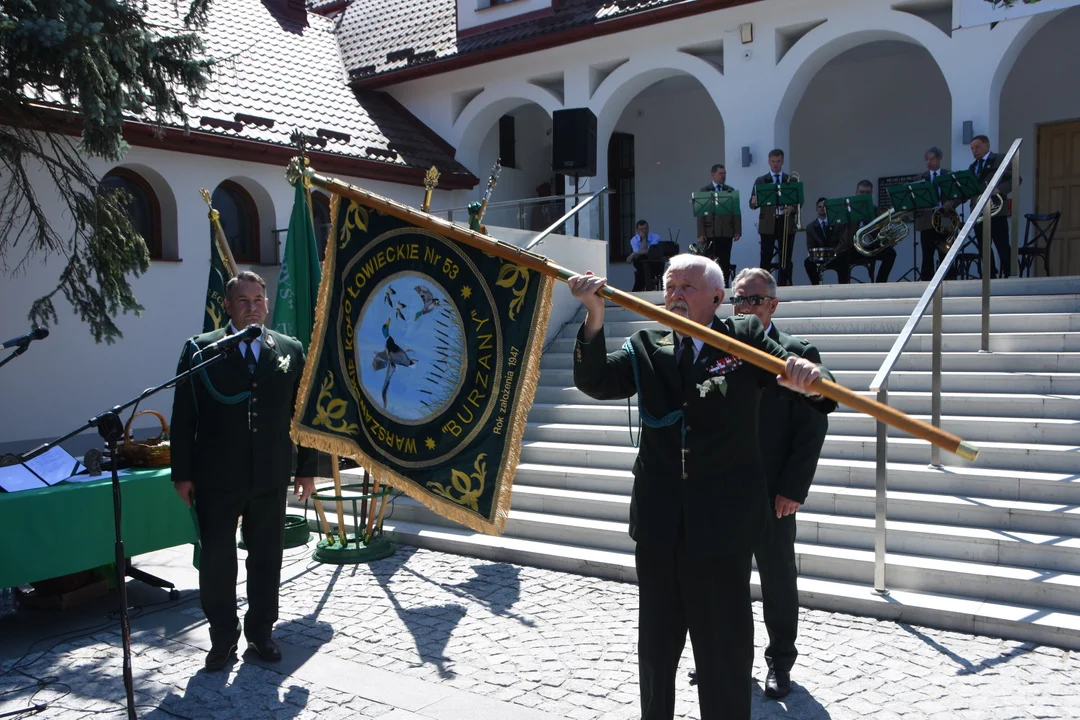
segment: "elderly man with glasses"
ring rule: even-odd
[[[796,533],[795,514],[807,497],[828,428],[827,415],[818,408],[813,408],[801,398],[772,386],[763,390],[759,412],[759,441],[771,511],[770,518],[754,551],[760,581],[764,618],[770,641],[764,653],[768,671],[765,686],[765,695],[778,700],[791,691],[790,672],[798,654],[795,647],[798,619],[797,569],[794,548]],[[820,366],[821,358],[817,348],[805,340],[780,332],[772,320],[779,303],[776,283],[771,273],[759,268],[746,268],[734,280],[732,302],[736,314],[757,316],[767,336],[793,355]],[[834,409],[836,404],[829,402],[826,412]]]
[[[810,385],[828,371],[788,351],[765,335],[763,325],[753,316],[730,318],[717,315],[726,293],[721,266],[707,257],[687,254],[673,257],[665,275],[665,307],[671,312],[785,360],[785,375],[779,377],[696,339],[661,328],[637,331],[613,354],[605,351],[603,278],[582,274],[568,279],[572,294],[588,308],[574,351],[574,377],[577,388],[595,399],[622,399],[637,395],[642,426],[629,515],[639,587],[638,659],[643,720],[669,720],[674,716],[677,666],[689,631],[700,680],[698,687],[701,720],[750,720],[753,655],[753,622],[750,585],[752,555],[769,515],[757,420],[762,391],[784,385],[792,401],[826,410],[831,406]]]

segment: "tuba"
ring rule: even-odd
[[[898,212],[891,208],[881,214],[856,232],[853,241],[853,245],[858,252],[867,257],[872,257],[887,248],[893,247],[906,238],[910,231],[907,224],[913,214],[909,211]]]

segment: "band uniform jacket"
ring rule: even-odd
[[[836,403],[827,399],[812,403],[774,383],[762,389],[759,438],[770,508],[777,494],[800,503],[804,503],[815,474],[819,457],[828,429],[827,413],[836,408]],[[805,340],[780,332],[774,323],[766,335],[790,353],[821,365],[820,355],[816,347]]]
[[[760,235],[774,235],[782,233],[783,229],[784,216],[776,214],[777,206],[773,205],[767,206],[760,206],[760,198],[758,198],[759,204],[759,225],[758,229]],[[754,185],[751,189],[752,195],[757,185],[766,184],[775,184],[772,173],[766,173],[755,180]],[[790,223],[789,234],[794,234],[798,221],[793,212]],[[781,173],[781,182],[785,183],[790,182],[790,176],[786,173]]]
[[[932,218],[934,212],[933,208],[919,211],[915,219],[915,230],[919,232],[929,231],[933,231]],[[925,182],[930,180],[930,171],[928,170],[921,174],[921,180]],[[946,174],[951,171],[943,167],[939,169],[939,174]]]
[[[697,237],[705,237],[709,239],[732,237],[732,235],[723,233],[717,216],[711,215],[697,217]],[[714,185],[710,183],[701,188],[699,192],[714,192]],[[729,192],[734,192],[734,187],[724,184],[719,186],[720,191]]]
[[[830,248],[835,247],[834,233],[831,232],[831,226],[827,236],[819,220],[815,219],[806,225],[807,245],[808,249],[825,247]]]
[[[265,328],[255,372],[250,374],[240,348],[205,370],[206,380],[196,373],[175,389],[171,429],[172,480],[225,485],[254,482],[256,486],[287,485],[291,475],[293,442],[288,434],[305,362],[303,347],[297,340]],[[190,368],[195,351],[225,337],[227,330],[221,329],[194,337],[186,345],[178,366],[178,374]],[[297,476],[315,476],[318,452],[302,447],[297,450]],[[250,397],[233,403],[222,402],[221,398],[234,397],[250,391]]]
[[[630,339],[637,362],[637,383],[630,354],[625,348],[607,354],[603,329],[587,344],[579,331],[574,360],[574,382],[581,391],[596,399],[628,398],[638,393],[640,406],[656,420],[681,409],[685,419],[663,428],[641,425],[639,451],[633,466],[634,479],[629,518],[629,534],[642,549],[665,551],[675,549],[681,523],[691,555],[701,558],[715,553],[750,552],[767,521],[768,503],[758,437],[758,414],[763,387],[776,387],[775,375],[708,345],[703,345],[685,387],[677,364],[675,335],[664,328],[638,331]],[[753,316],[713,319],[712,329],[782,359],[790,355],[782,346],[767,337],[759,320]],[[704,395],[698,385],[721,374],[726,382],[726,394],[715,387]],[[791,392],[793,399],[814,406],[819,405]],[[685,449],[681,438],[685,424]]]
[[[997,171],[1004,156],[989,151],[984,158],[985,162],[981,172],[976,173],[979,180],[985,188]],[[1012,170],[1011,165],[1006,167],[996,190],[1006,202],[1012,189]],[[969,167],[972,172],[976,172],[978,161],[974,161]],[[971,207],[974,207],[977,198],[971,198]]]

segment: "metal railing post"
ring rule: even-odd
[[[526,227],[526,220],[525,203],[521,201],[518,205],[518,211],[519,229],[523,231]]]
[[[876,435],[876,487],[875,510],[875,536],[874,543],[875,551],[874,592],[887,596],[885,559],[886,553],[886,518],[887,496],[887,424],[878,421]],[[883,404],[888,404],[888,387],[887,382],[877,391],[877,401]]]
[[[1012,214],[1011,220],[1010,257],[1010,277],[1018,277],[1019,273],[1018,260],[1019,224],[1020,214],[1018,204],[1014,202],[1011,210]],[[1020,152],[1019,147],[1012,158],[1013,197],[1016,198],[1020,180]]]
[[[943,320],[943,286],[939,284],[935,293],[933,301],[932,334],[932,424],[936,427],[941,427],[942,358],[943,342],[942,332]],[[940,448],[932,443],[930,465],[937,467],[941,467],[940,454]]]
[[[981,239],[982,249],[982,265],[981,269],[982,283],[982,309],[981,332],[981,351],[989,353],[990,307],[990,279],[992,267],[991,213],[990,203],[986,202],[983,210]]]

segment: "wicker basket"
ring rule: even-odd
[[[118,454],[121,459],[134,466],[156,468],[169,466],[171,457],[170,453],[169,428],[166,419],[160,413],[150,410],[145,410],[134,414],[125,427],[123,443],[118,446]],[[131,430],[134,419],[145,414],[153,415],[158,419],[161,425],[161,431],[157,437],[149,438],[142,440],[133,440],[131,436]]]

